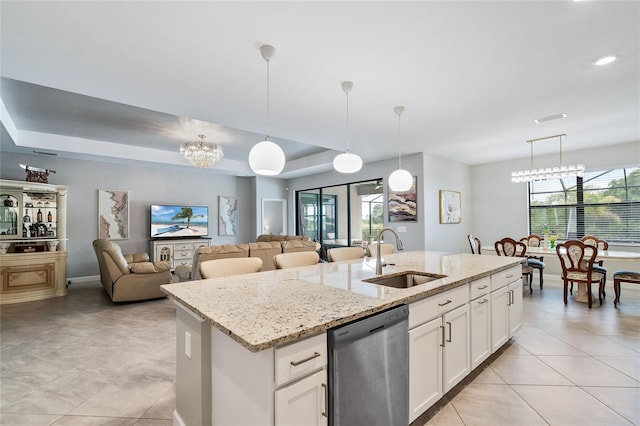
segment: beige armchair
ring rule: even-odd
[[[92,241],[98,261],[102,285],[113,302],[137,301],[165,297],[165,295],[161,290],[159,285],[171,283],[170,263],[162,261],[150,262],[148,254],[144,253],[138,253],[130,255],[123,255],[120,246],[108,240],[100,239]]]

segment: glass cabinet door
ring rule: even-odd
[[[14,195],[6,193],[4,194],[0,194],[0,235],[4,237],[11,237],[15,238],[18,234],[19,216],[20,212],[19,199]]]

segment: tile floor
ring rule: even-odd
[[[97,283],[73,284],[67,297],[0,307],[0,425],[107,425],[170,426],[175,403],[175,309],[168,299],[113,306]],[[524,291],[524,327],[507,348],[454,395],[446,396],[439,411],[434,410],[426,425],[640,425],[640,291],[623,287],[622,304],[614,310],[612,288],[602,308],[596,304],[592,310],[570,299],[567,308],[563,305],[559,279],[546,277],[545,290],[534,289],[533,296]]]

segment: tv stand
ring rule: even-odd
[[[164,239],[152,239],[150,242],[150,251],[153,261],[166,261],[170,262],[171,271],[174,271],[177,266],[186,265],[191,265],[192,263],[195,251],[200,247],[211,245],[211,237],[201,237],[199,238],[186,238]]]

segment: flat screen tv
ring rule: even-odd
[[[208,235],[208,207],[204,206],[157,205],[151,205],[151,238],[175,238],[200,237]]]

